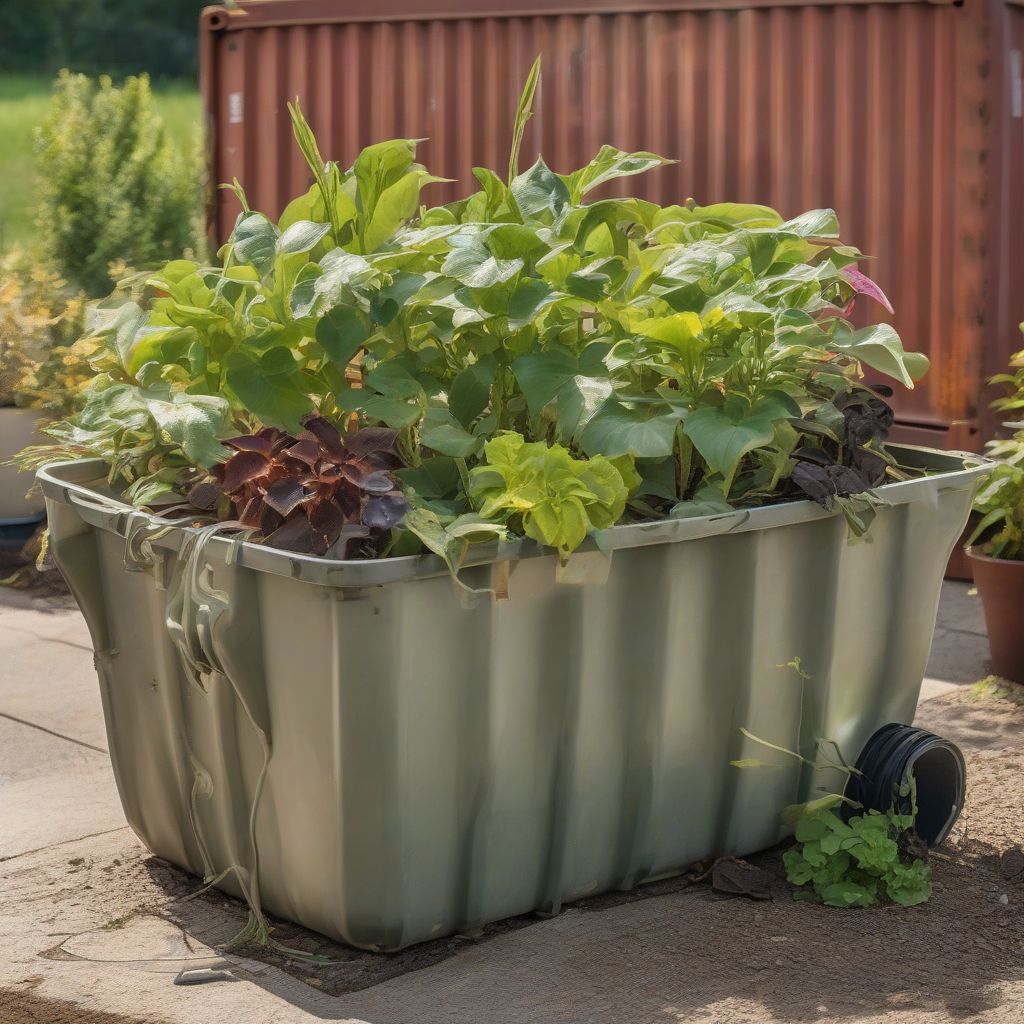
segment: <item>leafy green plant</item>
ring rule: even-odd
[[[833,792],[825,787],[815,787],[824,795],[783,809],[782,820],[793,828],[797,846],[785,852],[783,860],[788,880],[795,885],[812,887],[796,893],[797,898],[817,900],[836,907],[869,906],[877,902],[880,894],[907,907],[925,901],[931,893],[930,871],[926,863],[927,847],[912,830],[917,816],[916,784],[912,775],[898,790],[898,807],[909,808],[905,814],[897,809],[897,800],[887,813],[867,809],[844,795],[849,779],[862,773],[845,759],[836,741],[814,737],[811,758],[782,744],[763,739],[745,728],[740,728],[744,738],[764,748],[782,754],[815,772],[825,772],[843,779],[842,792]],[[804,669],[800,657],[776,667],[792,670],[798,680],[799,692],[796,737],[798,746],[804,727],[805,688],[811,677]],[[751,758],[731,760],[730,765],[745,770],[777,769],[780,763]],[[862,812],[840,817],[839,807],[850,808]]]
[[[980,516],[968,541],[970,545],[982,540],[982,551],[993,558],[1024,559],[1024,429],[1018,429],[1010,439],[996,439],[986,444],[986,453],[997,462],[980,487],[974,501],[974,511]],[[992,408],[1016,414],[1024,407],[1024,351],[1014,354],[1010,365],[1015,373],[995,375],[990,383],[1009,385],[1010,393],[993,401]]]
[[[471,470],[468,489],[470,499],[483,518],[512,525],[520,532],[542,544],[555,548],[565,557],[578,547],[591,531],[613,526],[624,510],[628,490],[621,472],[611,461],[600,455],[584,459],[574,459],[568,450],[557,444],[549,446],[541,442],[526,443],[520,434],[505,433],[486,443],[483,464]]]
[[[172,147],[162,123],[154,111],[148,76],[130,77],[118,88],[104,75],[96,81],[63,70],[55,82],[51,111],[37,133],[38,173],[40,184],[39,224],[42,246],[64,276],[93,295],[102,295],[112,288],[111,264],[126,263],[138,266],[174,257],[196,244],[195,224],[200,195],[192,166]]]
[[[828,905],[839,907],[872,906],[883,896],[903,906],[912,906],[926,901],[932,893],[930,869],[922,856],[915,856],[912,850],[919,849],[926,855],[926,850],[912,831],[916,814],[916,803],[911,814],[883,813],[873,810],[852,816],[845,823],[829,803],[838,803],[839,798],[807,808],[797,821],[795,831],[798,847],[787,851],[783,858],[788,880],[798,886],[811,886],[811,891],[797,893],[798,897],[816,899]]]
[[[393,469],[410,510],[375,554],[433,550],[455,567],[470,544],[513,533],[556,548],[564,560],[590,532],[618,523],[697,515],[807,497],[844,511],[855,525],[872,488],[903,475],[882,443],[893,417],[882,392],[864,384],[865,366],[910,388],[927,367],[885,323],[856,330],[847,317],[858,296],[886,304],[883,294],[856,268],[863,255],[841,241],[834,213],[819,209],[788,221],[764,206],[737,204],[659,206],[635,199],[589,199],[596,187],[667,163],[655,154],[603,147],[591,163],[569,174],[557,174],[540,159],[521,172],[518,153],[540,76],[537,64],[520,101],[507,178],[478,167],[474,194],[446,206],[424,207],[423,190],[436,180],[416,159],[417,142],[399,139],[368,147],[347,170],[323,157],[297,103],[290,108],[297,141],[315,179],[309,190],[289,204],[277,223],[252,209],[239,182],[231,184],[243,210],[216,266],[175,259],[99,308],[92,327],[100,376],[80,413],[53,429],[65,453],[103,457],[136,501],[186,492],[219,457],[214,440],[274,428],[295,437],[312,413],[347,434],[350,424],[394,432]],[[202,436],[202,461],[184,448],[184,435],[149,426],[117,430],[125,393],[127,387],[139,402],[168,401]]]
[[[969,545],[982,540],[982,551],[993,558],[1024,559],[1024,431],[1018,431],[1011,439],[991,441],[986,448],[987,453],[998,462],[981,484],[974,502],[974,511],[981,515],[968,540]]]

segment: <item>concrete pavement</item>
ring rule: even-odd
[[[702,941],[697,934],[682,935],[679,915],[691,915],[695,894],[681,891],[591,913],[576,910],[467,948],[449,960],[345,996],[330,996],[270,964],[231,955],[223,959],[212,947],[229,937],[236,908],[218,917],[205,903],[186,928],[166,918],[173,885],[125,826],[110,768],[88,633],[74,605],[0,590],[0,950],[0,1024],[94,1020],[96,1024],[233,1022],[347,1020],[389,1024],[454,1020],[526,1022],[700,1020],[720,1022],[760,1020],[746,1003],[733,1001],[730,991],[746,991],[773,1005],[769,1019],[833,1019],[823,1012],[787,1018],[764,983],[777,961],[758,944],[747,967],[737,961],[708,989],[719,997],[677,1012],[680,972],[692,969]],[[953,692],[987,674],[987,652],[979,603],[962,584],[946,584],[923,699]],[[229,966],[234,982],[176,988],[171,980],[183,967]],[[764,931],[758,904],[732,909],[730,927]],[[518,1009],[491,1003],[487,987],[515,988]],[[625,966],[644,982],[632,996],[623,996],[618,973]],[[587,989],[582,1004],[572,993],[572,983]],[[1005,1002],[993,1020],[1024,1019],[1008,1015]],[[1024,988],[1013,994],[1024,1008]]]

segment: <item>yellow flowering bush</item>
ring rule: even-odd
[[[85,296],[73,289],[54,269],[16,250],[0,260],[0,404],[40,408],[57,416],[68,415],[75,407],[75,397],[95,373],[86,359],[96,345],[90,338],[82,338],[85,316]]]

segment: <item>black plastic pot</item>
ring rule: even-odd
[[[856,764],[860,775],[851,775],[844,795],[866,808],[885,812],[894,806],[902,813],[911,813],[910,796],[900,796],[900,787],[914,774],[918,811],[915,826],[916,833],[931,847],[940,844],[948,835],[962,810],[966,791],[966,765],[960,749],[951,742],[917,727],[889,723],[875,732],[864,747]],[[861,811],[845,802],[842,815],[847,819]]]

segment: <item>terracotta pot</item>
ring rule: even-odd
[[[1024,561],[994,558],[981,554],[977,548],[967,547],[966,551],[983,602],[985,618],[992,656],[992,671],[997,675],[1018,682],[1024,682]]]
[[[0,407],[0,525],[23,523],[41,519],[45,509],[44,500],[38,488],[33,488],[33,475],[11,466],[2,465],[25,446],[43,441],[36,429],[40,415],[36,410],[11,407]],[[25,497],[31,488],[33,492],[30,497]]]

